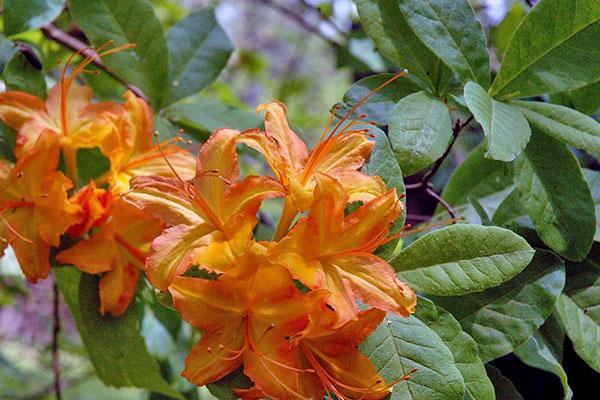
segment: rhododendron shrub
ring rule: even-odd
[[[0,370],[0,398],[57,397],[217,399],[339,399],[488,400],[510,398],[570,398],[583,392],[579,382],[600,373],[597,227],[600,81],[597,41],[600,24],[598,0],[514,2],[501,23],[466,0],[354,0],[356,13],[343,13],[337,2],[276,1],[234,2],[224,0],[192,12],[172,1],[125,0],[4,0],[0,52],[4,85],[0,93]]]

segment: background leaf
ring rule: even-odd
[[[424,92],[419,92],[410,95],[399,101],[394,108],[390,117],[388,134],[396,157],[405,175],[412,175],[427,167],[443,155],[452,138],[452,129],[450,117],[446,105],[440,101],[431,97]]]
[[[42,98],[46,98],[46,85],[45,78],[42,72],[29,62],[22,52],[17,51],[6,65],[3,72],[3,78],[7,88],[10,90],[15,90],[27,92],[39,97]]]
[[[600,36],[600,3],[596,0],[541,0],[529,13],[517,29],[507,49],[499,72],[491,88],[491,95],[496,96],[512,96],[525,97],[545,93],[552,93],[579,88],[600,80],[600,49],[594,44]]]
[[[407,23],[398,6],[398,0],[357,0],[356,3],[363,28],[369,37],[373,40],[381,54],[385,56],[398,67],[408,69],[410,77],[415,79],[423,88],[427,88],[434,93],[438,93],[443,90],[451,77],[451,72],[436,55],[431,52],[418,38]]]
[[[595,216],[594,203],[588,186],[576,159],[563,144],[547,136],[534,131],[532,138],[524,154],[515,164],[515,180],[522,202],[528,211],[540,237],[549,247],[567,259],[582,260],[591,248],[595,232]]]
[[[170,96],[162,103],[170,104],[178,100],[198,92],[207,86],[218,77],[225,66],[234,48],[231,42],[216,20],[213,8],[204,8],[187,16],[172,27],[168,32],[169,68]]]
[[[518,106],[523,114],[532,126],[536,128],[540,131],[554,138],[577,148],[600,154],[600,123],[588,116],[570,108],[558,105],[540,102],[524,101],[515,101],[514,104]]]
[[[437,334],[415,317],[404,318],[389,313],[386,318],[361,346],[361,350],[370,357],[379,372],[387,382],[391,382],[410,372],[413,368],[417,368],[410,378],[395,385],[391,395],[391,400],[463,400],[464,394],[464,383],[460,373],[454,364],[454,360],[452,354]]]
[[[67,267],[53,268],[58,284],[65,301],[68,305],[89,356],[99,377],[108,385],[117,387],[132,386],[143,388],[177,399],[183,400],[183,396],[169,386],[160,374],[158,362],[147,352],[143,338],[139,335],[140,325],[135,304],[131,305],[125,314],[117,318],[99,315],[98,277],[81,273],[73,268]]]
[[[129,83],[139,87],[154,106],[158,105],[167,87],[168,81],[168,51],[161,24],[155,15],[152,6],[145,0],[98,0],[94,1],[82,0],[69,0],[72,16],[95,46],[100,46],[113,39],[115,46],[131,43],[136,44],[135,48],[109,55],[103,60],[109,68]]]
[[[370,97],[367,102],[356,110],[354,114],[366,114],[366,120],[373,121],[380,126],[387,126],[391,112],[398,101],[410,94],[420,90],[419,86],[412,81],[406,78],[399,78]],[[386,73],[371,76],[362,79],[354,83],[344,95],[343,100],[343,108],[339,113],[343,113],[349,110],[373,90],[395,75]]]
[[[462,224],[456,224],[430,233],[421,237],[399,253],[390,263],[399,273],[401,279],[407,281],[413,288],[426,294],[445,296],[450,296],[477,292],[500,284],[512,278],[524,269],[532,259],[534,251],[525,240],[511,231],[504,228]]]
[[[437,297],[433,300],[452,313],[460,323],[464,330],[477,342],[481,359],[486,363],[509,353],[529,339],[539,328],[551,313],[565,283],[564,262],[549,251],[538,250],[530,266],[519,275],[500,286],[478,293],[459,297]]]
[[[520,154],[527,144],[531,135],[531,131],[527,121],[518,109],[510,105],[498,101],[494,99],[479,85],[473,82],[468,82],[464,89],[465,100],[470,110],[475,118],[481,125],[484,131],[486,138],[485,146],[486,152],[485,157],[502,161],[511,161]]]
[[[477,345],[473,339],[463,331],[460,325],[452,315],[441,307],[436,307],[433,302],[421,296],[418,300],[418,305],[415,316],[435,332],[442,340],[452,353],[456,367],[460,372],[463,378],[465,385],[465,400],[495,400],[494,388],[488,377],[483,363],[478,355]]]
[[[65,0],[31,0],[27,1],[19,0],[4,0],[3,5],[4,33],[8,35],[13,35],[25,31],[39,28],[55,20],[61,13],[65,4]]]
[[[489,58],[484,34],[480,23],[477,19],[471,6],[467,0],[400,0],[399,5],[408,23],[416,34],[425,45],[459,75],[464,82],[471,80],[475,81],[485,87],[489,86],[490,81]]]
[[[500,370],[490,365],[486,365],[486,369],[491,380],[494,386],[496,394],[496,400],[524,400],[520,393],[517,390],[512,382],[502,374]]]

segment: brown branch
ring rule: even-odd
[[[405,186],[406,190],[414,190],[418,189],[423,190],[445,208],[452,218],[456,218],[455,211],[448,202],[447,202],[433,190],[430,181],[433,176],[437,173],[442,165],[449,155],[461,131],[474,119],[471,115],[468,119],[461,123],[461,121],[457,120],[452,131],[452,137],[451,141],[443,155],[438,159],[430,170],[425,173],[419,182],[412,184],[406,184]]]
[[[52,24],[48,24],[40,29],[46,37],[56,42],[62,46],[80,54],[86,57],[90,57],[93,63],[104,71],[113,78],[121,85],[134,93],[138,97],[147,101],[148,100],[144,93],[137,87],[126,82],[126,81],[111,70],[103,63],[98,55],[91,47],[65,32]]]
[[[254,0],[283,14],[287,16],[306,30],[317,35],[332,45],[336,47],[341,47],[342,43],[333,38],[329,37],[322,32],[319,28],[309,23],[305,20],[303,15],[295,10],[284,6],[272,0]]]
[[[58,286],[55,279],[53,286],[53,319],[54,323],[53,327],[52,346],[52,366],[54,381],[54,389],[56,400],[62,400],[61,387],[60,368],[59,347],[58,338],[61,330],[59,294]]]

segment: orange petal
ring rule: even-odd
[[[100,226],[108,218],[110,211],[110,206],[112,202],[112,197],[110,193],[103,189],[97,187],[93,181],[70,197],[70,202],[81,208],[82,214],[80,222],[74,225],[69,228],[69,234],[73,237],[77,237],[88,232],[91,228]]]
[[[79,242],[73,246],[61,252],[57,256],[57,260],[62,263],[75,265],[81,271],[91,274],[96,274],[112,270],[116,266],[119,256],[117,245],[114,240],[110,232],[105,231],[96,234],[90,238]]]
[[[14,129],[18,129],[27,121],[46,113],[44,102],[39,98],[28,93],[17,91],[9,91],[0,93],[0,118],[5,124]]]
[[[24,222],[18,225],[11,221],[7,221],[28,241],[9,235],[5,235],[0,229],[0,236],[4,237],[8,237],[8,241],[13,249],[20,266],[28,281],[32,283],[36,283],[38,279],[46,279],[50,270],[49,256],[50,250],[50,246],[40,238],[37,232],[37,225],[33,219],[26,220],[27,215],[24,215]]]
[[[374,146],[374,142],[368,140],[364,134],[360,133],[356,133],[345,136],[331,147],[327,153],[320,158],[318,166],[314,170],[326,174],[336,177],[337,173],[361,169],[364,164],[366,159],[368,159]]]
[[[249,217],[255,217],[263,200],[282,196],[284,192],[283,187],[276,181],[267,177],[249,176],[229,186],[225,192],[223,201],[217,202],[216,205],[220,207],[219,214],[227,226],[232,223],[231,219],[243,214]]]
[[[103,275],[99,283],[100,305],[100,313],[104,315],[106,313],[114,316],[118,316],[122,314],[126,311],[134,296],[136,291],[139,274],[139,270],[134,265],[127,263],[119,262],[115,268]]]

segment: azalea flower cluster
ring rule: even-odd
[[[75,67],[71,65],[76,53],[61,70],[61,80],[50,90],[46,101],[25,92],[9,91],[0,94],[0,120],[18,132],[13,163],[0,158],[0,256],[10,244],[27,279],[33,283],[49,276],[51,254],[60,263],[71,264],[88,274],[102,274],[99,286],[100,312],[118,316],[126,310],[136,291],[139,273],[143,267],[151,242],[163,229],[161,222],[147,213],[124,201],[121,196],[130,189],[129,180],[133,177],[143,175],[173,176],[168,164],[176,166],[181,176],[194,176],[195,160],[173,140],[160,146],[152,145],[154,131],[152,111],[145,101],[127,91],[124,104],[113,102],[92,102],[93,93],[89,87],[79,84],[76,79],[94,59],[88,57]],[[110,162],[110,170],[97,180],[79,182],[78,150],[97,147]],[[101,56],[122,50],[126,46],[105,51]]]
[[[285,106],[277,101],[258,107],[266,112],[264,132],[257,129],[242,132],[226,129],[216,130],[200,149],[195,177],[190,180],[157,176],[133,178],[127,200],[148,212],[168,226],[153,242],[150,256],[146,260],[146,276],[157,289],[170,291],[176,308],[187,321],[202,331],[202,336],[187,358],[183,376],[198,386],[213,382],[243,367],[243,371],[254,383],[253,388],[237,391],[242,398],[305,399],[335,398],[342,399],[380,399],[390,393],[393,382],[385,382],[358,346],[382,322],[386,311],[408,316],[415,310],[415,293],[397,278],[392,267],[372,253],[390,239],[390,227],[404,210],[395,189],[388,190],[380,177],[366,175],[360,171],[375,145],[357,120],[347,121],[348,115],[332,128],[333,115],[318,145],[311,152],[288,125]],[[277,197],[283,198],[283,209],[273,241],[255,241],[253,234],[261,202]],[[237,147],[240,142],[263,154],[274,176],[240,176]],[[212,277],[197,277],[197,267],[211,273]],[[348,204],[362,202],[355,211],[348,212]],[[357,305],[358,301],[373,308],[361,311]]]

